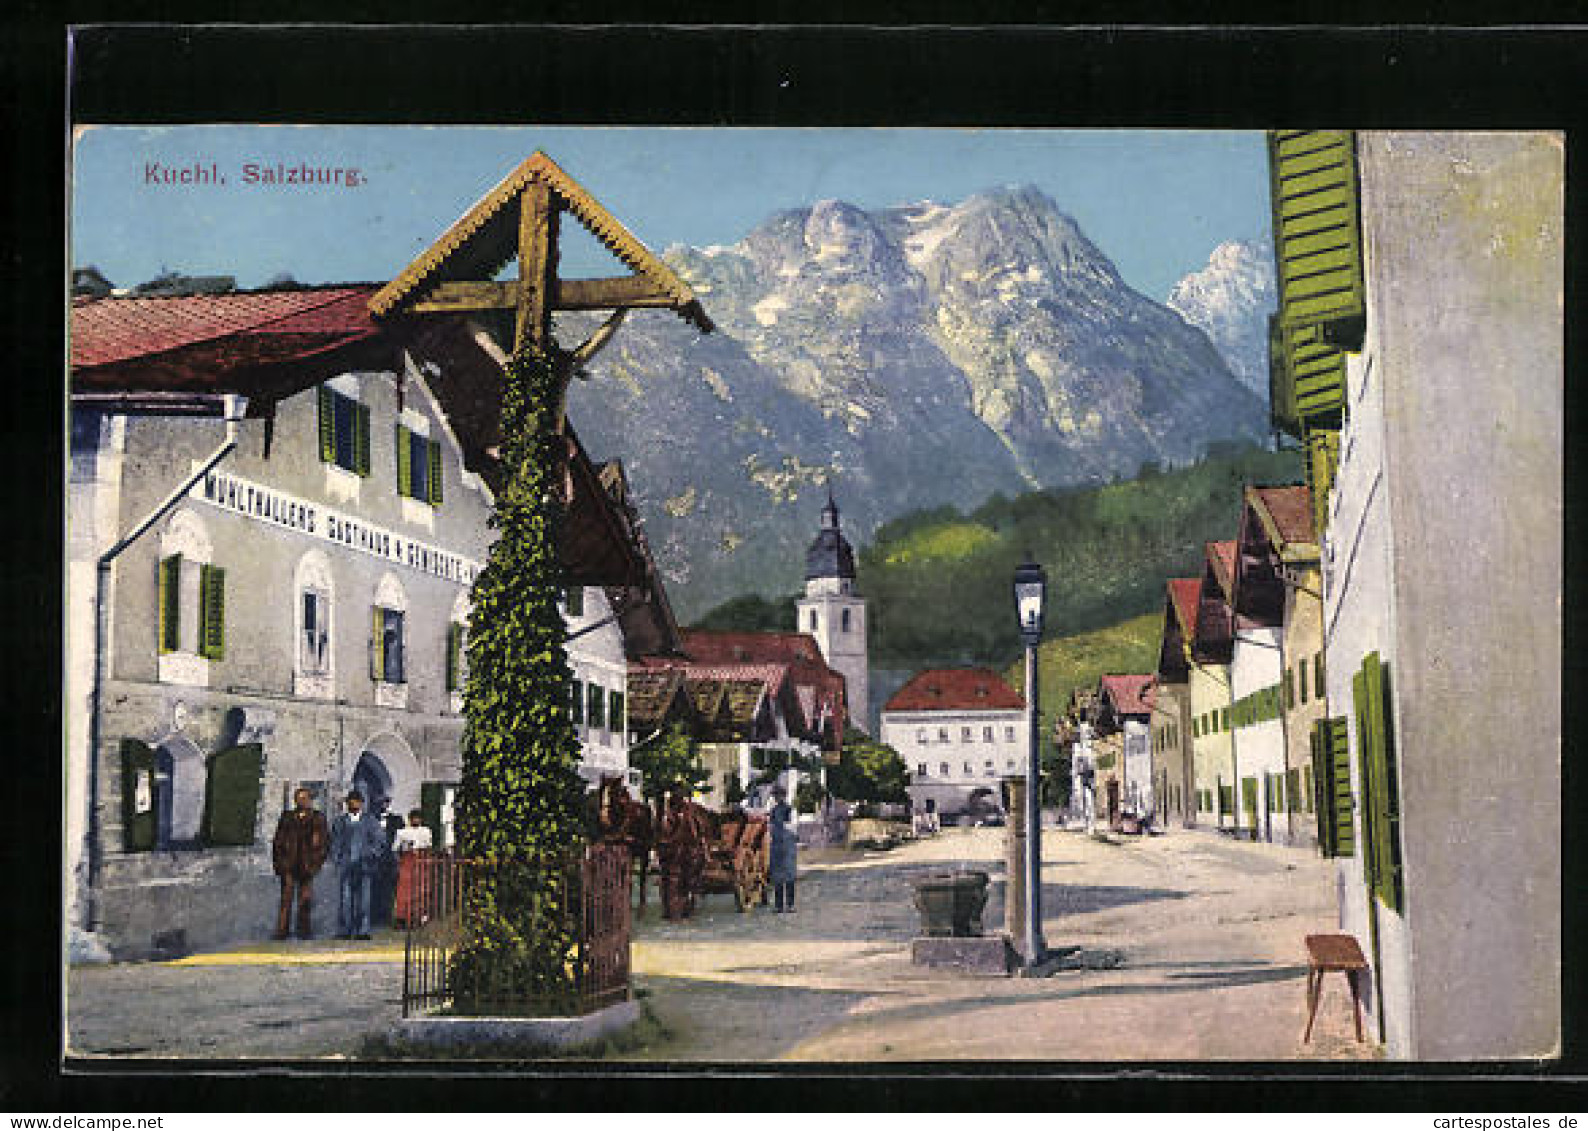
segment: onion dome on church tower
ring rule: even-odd
[[[839,528],[839,511],[829,486],[827,503],[822,512],[821,529],[807,551],[806,579],[829,578],[854,579],[856,575],[853,550]]]

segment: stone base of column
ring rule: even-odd
[[[978,937],[917,937],[911,941],[912,964],[956,970],[965,973],[1007,976],[1020,967],[1020,956],[1004,934]]]

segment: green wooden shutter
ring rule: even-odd
[[[1297,684],[1298,699],[1300,704],[1308,703],[1310,685],[1308,679],[1308,661],[1304,656],[1299,662]]]
[[[394,425],[397,468],[397,488],[400,496],[415,497],[412,482],[412,464],[408,430],[400,422]]]
[[[1277,312],[1269,315],[1268,326],[1270,405],[1271,424],[1275,429],[1296,437],[1301,435],[1301,420],[1296,409],[1293,377],[1290,366],[1289,341]]]
[[[1310,490],[1315,532],[1321,541],[1327,529],[1329,495],[1338,466],[1339,456],[1340,432],[1334,429],[1317,428],[1308,430],[1305,438],[1306,448],[1304,467],[1306,482]]]
[[[1356,837],[1350,774],[1348,731],[1346,720],[1342,715],[1320,722],[1323,729],[1323,740],[1327,744],[1329,777],[1324,780],[1322,788],[1328,792],[1334,841],[1334,855],[1344,857],[1355,856]]]
[[[1241,794],[1242,806],[1246,813],[1250,824],[1255,828],[1258,817],[1258,782],[1256,777],[1248,776],[1241,779]]]
[[[218,752],[209,759],[202,827],[203,841],[210,845],[251,845],[255,841],[257,809],[261,788],[262,746],[256,742],[237,746]]]
[[[128,852],[147,851],[154,848],[157,834],[157,815],[155,801],[155,752],[144,743],[133,739],[125,739],[121,742],[123,849]],[[146,808],[139,808],[139,801],[146,803]]]
[[[181,554],[176,554],[162,559],[158,568],[158,601],[159,625],[158,629],[159,651],[164,654],[179,650]]]
[[[1388,693],[1388,667],[1382,663],[1376,651],[1364,657],[1362,669],[1354,676],[1353,685],[1358,705],[1359,736],[1366,778],[1364,797],[1368,830],[1367,854],[1370,886],[1390,910],[1401,911],[1403,887],[1397,779]]]
[[[225,634],[225,569],[205,563],[201,568],[200,591],[199,655],[211,660],[221,660],[224,656]]]
[[[1337,324],[1364,316],[1364,302],[1354,134],[1349,131],[1273,131],[1268,134],[1275,257],[1281,324],[1287,329],[1319,324]]]
[[[317,390],[319,443],[321,461],[330,463],[336,460],[335,394],[327,385],[320,385]]]
[[[422,782],[420,789],[420,802],[419,807],[422,813],[422,820],[432,833],[433,848],[438,851],[444,847],[442,820],[442,810],[444,799],[444,783],[436,782]]]
[[[354,441],[354,470],[360,475],[366,477],[370,476],[370,415],[368,406],[360,402],[355,402],[354,407],[356,415]]]
[[[584,706],[585,702],[584,682],[575,678],[572,682],[571,706],[572,710],[572,720],[575,725],[583,725],[585,720]]]
[[[1321,649],[1314,657],[1315,697],[1321,700],[1326,696],[1325,670],[1324,663],[1325,654]]]
[[[624,692],[613,690],[609,692],[608,721],[610,729],[615,732],[621,732],[623,728]]]
[[[1293,708],[1296,702],[1295,673],[1294,669],[1287,666],[1284,675],[1284,706],[1287,711]]]
[[[427,444],[428,500],[432,505],[439,506],[443,500],[441,444],[437,441],[431,439]]]
[[[373,611],[371,654],[371,678],[377,682],[385,680],[385,671],[384,610],[379,606],[374,606]]]
[[[588,725],[595,729],[604,729],[606,724],[605,715],[605,701],[603,690],[600,685],[591,682],[587,687],[587,715]]]

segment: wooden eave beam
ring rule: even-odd
[[[641,275],[593,279],[555,280],[552,285],[551,310],[596,310],[636,307],[669,308],[676,306],[676,300]],[[499,282],[441,282],[430,290],[424,299],[413,304],[411,311],[417,314],[450,314],[492,309],[513,310],[518,309],[521,287],[517,281]]]

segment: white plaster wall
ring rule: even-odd
[[[586,684],[597,684],[609,697],[612,691],[624,692],[626,701],[628,667],[621,630],[614,620],[568,643],[568,656],[575,678]],[[609,718],[607,728],[578,727],[581,740],[581,759],[587,773],[626,774],[629,767],[628,729],[612,729]],[[612,616],[612,607],[603,589],[591,586],[584,589],[583,615],[564,618],[570,636]]]
[[[912,776],[912,785],[933,784],[994,787],[1007,774],[1025,772],[1027,757],[1025,714],[1017,710],[963,711],[884,712],[882,716],[882,742],[899,752]],[[985,726],[993,726],[993,742],[983,740]],[[945,743],[938,738],[940,728],[948,728],[949,740]],[[940,764],[947,761],[951,770],[947,776],[940,774]],[[971,741],[964,741],[962,730],[971,726]],[[993,760],[993,772],[986,772],[985,761]],[[964,773],[964,762],[971,761],[972,773]],[[918,769],[925,762],[928,773],[923,777]],[[1012,741],[1008,736],[1010,726],[1015,730]],[[924,729],[926,742],[920,741]]]
[[[1364,221],[1382,391],[1385,479],[1392,543],[1394,724],[1399,752],[1409,944],[1391,935],[1385,941],[1410,954],[1411,1020],[1391,1052],[1425,1058],[1549,1056],[1560,1048],[1560,828],[1563,314],[1563,143],[1558,134],[1364,134],[1361,147]],[[1504,751],[1505,771],[1496,773],[1495,752]]]
[[[1232,732],[1235,758],[1241,777],[1256,777],[1258,784],[1257,829],[1267,832],[1272,825],[1284,823],[1284,813],[1268,813],[1268,774],[1284,773],[1284,732],[1282,719],[1276,718],[1243,727],[1235,727]],[[1283,663],[1280,648],[1282,628],[1275,627],[1239,628],[1233,648],[1230,674],[1233,700],[1283,681]],[[1242,804],[1238,789],[1237,804]],[[1242,823],[1246,820],[1243,808]]]

